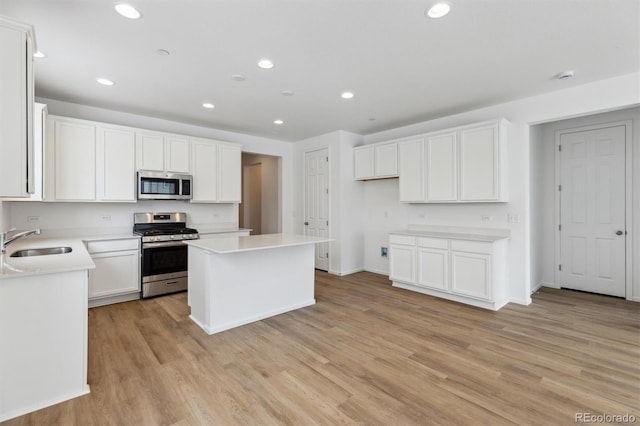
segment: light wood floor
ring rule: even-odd
[[[573,423],[575,413],[634,414],[640,423],[640,304],[599,296],[547,288],[535,294],[529,307],[510,304],[496,313],[391,287],[386,277],[365,272],[339,278],[321,272],[316,273],[316,305],[208,337],[189,319],[185,293],[91,309],[89,313],[89,374],[90,394],[7,422],[14,425],[119,425],[352,424],[389,425],[532,424],[549,425]]]

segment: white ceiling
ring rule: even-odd
[[[638,71],[640,51],[640,2],[636,0],[450,0],[452,12],[441,20],[425,19],[424,11],[435,1],[363,0],[126,0],[142,12],[143,18],[134,22],[115,13],[113,0],[0,0],[0,13],[35,25],[38,47],[49,56],[36,62],[36,96],[89,105],[289,141],[295,141],[339,129],[366,134],[493,104]],[[276,67],[269,71],[257,68],[256,61],[263,56],[273,60]],[[575,78],[559,81],[553,76],[568,69],[576,70]],[[117,82],[112,88],[96,84],[95,77],[106,77]],[[354,91],[356,97],[347,101],[338,96],[345,90]],[[231,79],[232,74],[243,74],[247,79],[241,83]],[[200,106],[206,100],[217,105],[209,111]],[[170,51],[169,57],[156,54],[158,48]],[[294,96],[281,96],[283,90],[293,90]],[[278,118],[286,122],[279,127],[272,122]]]

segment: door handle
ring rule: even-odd
[[[617,232],[616,230],[616,235],[620,236],[621,234],[622,236],[623,232],[622,230],[618,230]]]
[[[306,220],[304,223],[305,226],[308,226],[309,224],[308,220],[307,222]]]

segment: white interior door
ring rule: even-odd
[[[324,237],[329,237],[329,173],[328,148],[305,153],[304,172],[305,195],[304,206],[304,231],[305,235]],[[315,268],[328,271],[329,267],[329,243],[320,243],[316,245]]]
[[[617,296],[625,297],[625,144],[625,125],[560,134],[560,227],[560,260],[559,283],[561,287]]]

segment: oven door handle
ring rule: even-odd
[[[143,243],[142,245],[142,249],[155,248],[166,247],[179,246],[183,246],[186,244],[182,241],[177,241],[173,242],[168,242],[148,243]]]

